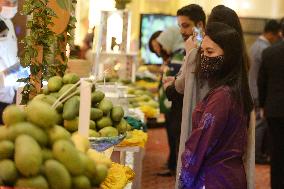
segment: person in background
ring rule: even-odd
[[[81,53],[80,58],[85,59],[89,58],[88,57],[89,50],[91,50],[93,46],[94,37],[95,33],[95,26],[94,26],[91,31],[92,32],[87,33],[83,41],[83,46],[81,48]]]
[[[268,163],[269,153],[267,148],[268,144],[267,124],[265,120],[261,119],[259,115],[258,98],[257,81],[259,69],[262,61],[262,54],[263,50],[279,40],[280,36],[280,24],[275,20],[270,20],[266,23],[263,34],[259,36],[252,46],[250,50],[251,66],[249,73],[249,80],[250,90],[253,97],[255,108],[257,114],[256,131],[256,144],[255,159],[256,163],[263,164]]]
[[[243,160],[243,156],[246,150],[247,142],[247,135],[250,116],[253,106],[252,98],[250,98],[246,66],[247,62],[245,62],[242,38],[235,29],[223,23],[211,22],[207,24],[204,39],[201,46],[200,64],[198,64],[195,74],[201,83],[206,82],[210,89],[206,96],[197,105],[192,115],[193,130],[189,138],[186,142],[186,146],[182,156],[182,167],[180,176],[179,189],[185,189],[217,188],[220,189],[247,189],[246,175]]]
[[[182,121],[180,141],[179,156],[177,168],[176,184],[174,188],[178,189],[180,168],[181,168],[181,154],[184,150],[185,142],[191,134],[192,126],[192,120],[191,116],[194,109],[197,103],[205,96],[209,89],[207,83],[203,82],[202,87],[200,84],[194,74],[196,67],[196,65],[200,64],[200,60],[198,58],[199,53],[197,44],[195,38],[191,37],[187,42],[186,49],[187,53],[184,64],[183,63],[184,68],[181,68],[181,73],[174,81],[174,85],[176,90],[180,93],[184,94],[183,105]],[[212,9],[211,13],[208,19],[208,23],[215,22],[219,22],[224,23],[234,28],[238,32],[241,37],[241,41],[243,45],[244,62],[246,62],[246,71],[249,67],[249,59],[246,50],[245,41],[244,43],[243,33],[239,18],[235,11],[223,5],[218,5]],[[247,182],[248,189],[254,189],[254,161],[255,163],[254,156],[255,158],[254,149],[254,132],[255,128],[254,121],[254,115],[253,112],[250,121],[249,133],[248,138],[248,146],[247,151],[244,157],[246,174],[248,183]]]
[[[184,47],[184,42],[180,33],[178,27],[170,27],[161,32],[159,31],[153,34],[149,41],[149,48],[155,52],[158,56],[162,57],[164,63],[164,67],[168,68],[164,72],[163,76],[168,75],[175,75],[180,69],[183,57]],[[173,99],[168,98],[171,103],[170,109],[164,112],[165,114],[166,126],[168,138],[169,148],[170,146],[170,152],[168,160],[168,170],[164,172],[158,173],[159,176],[174,176],[176,171],[177,157],[178,140],[180,132],[179,128],[181,119],[182,103],[183,96],[180,94]],[[163,97],[164,93],[162,86],[160,86],[159,95],[160,93],[160,104],[164,103]]]
[[[14,86],[17,80],[11,73],[19,61],[17,55],[18,51],[17,44],[17,39],[15,33],[13,24],[11,20],[17,13],[17,8],[18,0],[0,0],[0,20],[2,24],[2,28],[5,34],[1,36],[0,41],[0,124],[3,124],[2,119],[2,113],[5,107],[12,103],[14,99],[15,95],[15,91]]]
[[[179,77],[179,75],[183,75],[181,73],[185,70],[188,65],[187,66],[184,62],[181,68],[180,67],[180,72],[174,77],[167,77],[163,79],[164,86],[163,86],[166,92],[167,98],[173,102],[172,108],[172,112],[176,112],[175,115],[177,115],[172,117],[173,121],[173,127],[176,134],[175,133],[176,138],[176,142],[177,160],[179,159],[180,142],[181,128],[181,124],[183,117],[182,115],[183,109],[188,107],[183,107],[184,103],[183,93],[179,93],[175,88],[173,81],[175,77]],[[180,8],[177,12],[177,17],[178,23],[180,30],[180,32],[185,42],[185,46],[187,46],[187,39],[188,41],[189,37],[193,35],[193,31],[194,27],[201,28],[203,28],[205,24],[206,17],[202,7],[196,4],[191,4]],[[185,48],[188,49],[187,47]]]
[[[282,41],[264,50],[262,56],[262,60],[258,76],[258,92],[260,112],[261,117],[265,117],[268,123],[268,129],[270,137],[271,158],[270,162],[271,166],[271,189],[284,189],[284,145],[283,141],[284,135],[284,90],[283,86],[284,80],[284,39],[284,22],[281,25]]]

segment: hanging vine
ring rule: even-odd
[[[73,35],[76,22],[76,18],[74,16],[76,0],[56,0],[57,4],[63,9],[71,13],[68,25],[62,33],[58,34],[55,33],[49,28],[55,25],[51,19],[57,16],[54,10],[48,6],[49,0],[25,0],[22,13],[33,18],[27,22],[27,29],[29,29],[30,33],[23,41],[24,45],[24,51],[21,60],[22,67],[30,67],[30,76],[26,78],[22,78],[17,81],[25,83],[22,93],[22,104],[26,104],[30,99],[41,91],[42,83],[43,80],[47,80],[51,77],[55,75],[63,76],[67,67],[66,47],[67,43],[71,44],[73,40]]]

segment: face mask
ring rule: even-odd
[[[224,56],[209,57],[204,55],[201,55],[201,77],[205,79],[208,79],[213,77],[216,76],[221,69],[223,65],[224,61]]]
[[[11,19],[16,15],[17,11],[17,7],[14,7],[2,6],[2,9],[0,13],[0,16],[5,19]]]

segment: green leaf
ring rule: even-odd
[[[69,11],[71,10],[71,1],[69,0],[57,0],[58,5],[63,9]]]

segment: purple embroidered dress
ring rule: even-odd
[[[192,116],[193,130],[191,135],[187,141],[182,157],[182,167],[180,175],[180,182],[179,184],[181,189],[245,189],[247,188],[245,172],[242,159],[245,149],[247,141],[247,125],[248,121],[247,115],[243,113],[242,106],[233,99],[229,87],[220,87],[210,92],[197,106],[194,111]]]

